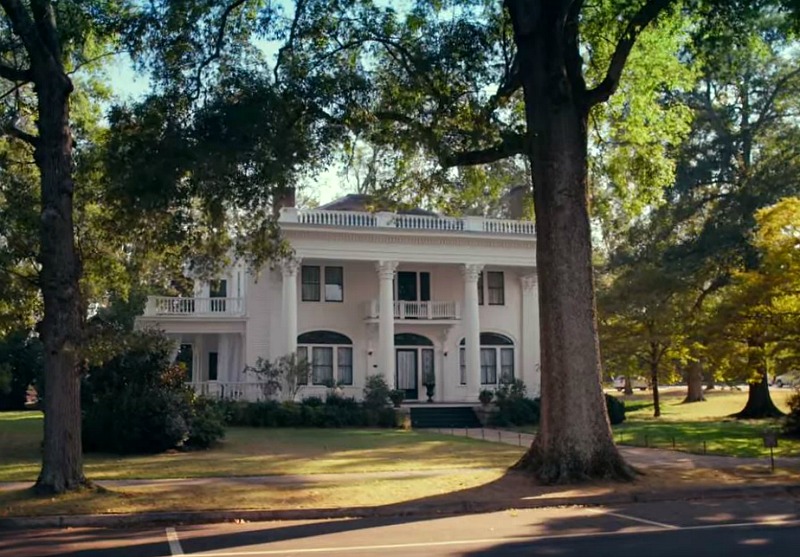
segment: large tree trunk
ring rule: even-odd
[[[757,376],[755,381],[749,382],[748,398],[745,407],[739,412],[733,415],[738,419],[756,419],[781,417],[785,414],[775,406],[770,395],[766,364],[763,354],[763,342],[750,341],[749,369],[756,368]]]
[[[705,401],[703,389],[703,369],[701,361],[697,360],[693,360],[688,364],[687,373],[687,394],[683,402],[684,403],[689,403]]]
[[[39,492],[58,493],[78,489],[87,483],[83,473],[81,434],[79,350],[82,327],[79,285],[80,267],[74,243],[73,221],[72,142],[69,127],[69,97],[73,86],[67,75],[44,70],[37,73],[36,90],[38,97],[38,122],[39,136],[35,152],[35,158],[41,174],[41,226],[40,241],[41,285],[44,302],[44,316],[39,328],[45,351],[44,441],[42,468],[35,487]]]
[[[538,479],[546,483],[567,483],[596,478],[631,479],[632,471],[621,457],[613,441],[602,390],[591,252],[587,182],[587,107],[570,93],[570,84],[563,70],[563,53],[558,50],[558,8],[529,2],[530,14],[517,14],[514,22],[525,98],[530,160],[532,164],[537,238],[537,268],[539,272],[541,337],[541,419],[539,429],[531,447],[515,467],[533,471]]]
[[[624,395],[633,395],[633,390],[632,383],[631,379],[629,375],[626,375],[624,380],[624,384],[623,391]]]

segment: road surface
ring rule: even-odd
[[[448,557],[459,556],[470,557],[528,555],[641,557],[710,556],[740,557],[751,556],[765,557],[796,556],[800,554],[800,499],[786,497],[778,499],[729,500],[634,504],[609,507],[573,507],[503,511],[492,513],[433,518],[409,517],[179,526],[127,530],[95,529],[0,531],[0,557],[22,557],[68,555],[76,557],[156,557],[178,555],[202,555],[209,557],[305,556],[323,555],[401,557],[415,556]]]

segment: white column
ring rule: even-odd
[[[536,274],[529,274],[520,277],[522,289],[521,320],[522,324],[520,370],[519,377],[525,382],[529,393],[532,397],[540,395],[541,378],[540,361],[539,313],[538,298],[538,278]]]
[[[222,333],[218,335],[218,344],[217,348],[218,352],[218,382],[227,382],[231,381],[232,372],[230,371],[231,363],[230,359],[231,349],[230,335]]]
[[[394,261],[381,261],[375,264],[379,280],[379,366],[378,370],[384,377],[390,388],[395,389],[395,359],[394,336],[394,315],[393,282],[395,273],[398,263]]]
[[[282,310],[284,334],[283,353],[286,355],[295,353],[297,349],[297,330],[298,324],[297,313],[298,307],[297,284],[297,273],[300,266],[300,260],[296,259],[292,259],[284,262],[281,267],[282,275]]]
[[[205,361],[206,356],[205,353],[205,349],[203,339],[203,335],[199,334],[195,336],[193,347],[193,360],[192,383],[199,383],[206,380],[204,373]]]
[[[467,390],[467,401],[477,401],[480,388],[480,329],[477,285],[479,276],[483,266],[475,264],[465,264],[462,269],[464,280],[464,306],[463,310],[465,341],[465,354]]]

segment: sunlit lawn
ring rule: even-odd
[[[677,449],[695,453],[720,454],[743,457],[759,457],[769,454],[763,443],[763,433],[765,429],[780,429],[780,420],[737,420],[729,416],[743,408],[747,398],[747,392],[731,390],[706,392],[707,401],[690,404],[682,404],[686,392],[672,390],[661,395],[661,418],[653,418],[652,392],[638,393],[631,396],[620,396],[626,403],[626,422],[614,427],[615,438],[620,444]],[[800,456],[800,439],[781,438],[774,454],[780,456]],[[772,389],[771,396],[776,405],[784,411],[788,411],[787,401],[792,392],[788,389]]]
[[[506,468],[519,458],[521,448],[444,435],[408,431],[373,429],[302,429],[228,428],[226,440],[212,450],[140,456],[128,456],[89,454],[85,456],[85,473],[94,480],[181,478],[365,472],[475,468]],[[34,481],[39,470],[42,418],[39,412],[0,412],[0,481]]]

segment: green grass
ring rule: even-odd
[[[452,469],[507,468],[522,454],[522,448],[442,435],[408,431],[369,429],[305,429],[229,428],[224,442],[208,451],[176,452],[143,456],[123,456],[103,454],[89,454],[85,456],[85,474],[93,480],[182,478],[389,471]],[[0,481],[34,481],[39,471],[42,416],[38,412],[0,412]]]
[[[688,452],[726,455],[742,457],[762,457],[770,453],[763,445],[763,430],[781,428],[780,420],[737,420],[729,416],[743,408],[748,394],[743,391],[714,391],[706,393],[707,401],[682,405],[685,394],[682,390],[665,393],[661,398],[661,418],[653,418],[652,393],[648,392],[620,398],[626,402],[626,422],[614,427],[615,438],[619,444],[676,449]],[[800,456],[800,440],[781,438],[774,453],[779,456]],[[787,390],[774,390],[770,393],[776,405],[784,411],[789,411],[786,402],[793,391]]]

